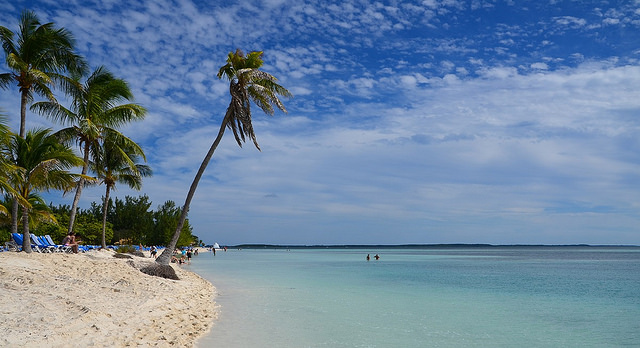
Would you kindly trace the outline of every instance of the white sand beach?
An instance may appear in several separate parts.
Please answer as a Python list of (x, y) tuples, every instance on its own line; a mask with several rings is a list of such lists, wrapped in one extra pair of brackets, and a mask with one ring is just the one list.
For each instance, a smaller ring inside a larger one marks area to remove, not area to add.
[(144, 274), (132, 266), (153, 260), (134, 256), (132, 260), (113, 258), (114, 252), (105, 250), (78, 254), (49, 254), (4, 252), (0, 254), (0, 347), (11, 347), (193, 347), (198, 338), (209, 331), (217, 315), (214, 300), (215, 288), (208, 282), (197, 275), (173, 265), (180, 280), (175, 281)]

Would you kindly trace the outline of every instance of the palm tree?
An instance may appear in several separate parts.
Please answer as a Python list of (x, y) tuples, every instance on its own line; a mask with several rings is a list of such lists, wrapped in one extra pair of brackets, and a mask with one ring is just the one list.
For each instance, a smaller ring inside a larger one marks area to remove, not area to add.
[(106, 222), (109, 198), (111, 190), (115, 190), (116, 183), (122, 183), (128, 185), (131, 189), (139, 190), (142, 186), (142, 177), (152, 176), (152, 171), (149, 166), (138, 163), (140, 159), (146, 160), (142, 149), (132, 141), (115, 133), (111, 133), (106, 136), (101, 147), (101, 151), (92, 163), (92, 169), (97, 175), (101, 182), (105, 184), (106, 188), (103, 209), (102, 240), (102, 247), (106, 249), (106, 242), (105, 238), (106, 230)]
[[(33, 99), (34, 92), (51, 100), (56, 100), (50, 88), (54, 81), (61, 81), (63, 73), (68, 72), (81, 74), (85, 72), (87, 67), (83, 58), (74, 52), (75, 41), (71, 33), (63, 28), (58, 29), (54, 27), (54, 23), (41, 24), (35, 12), (24, 10), (20, 17), (19, 31), (15, 34), (5, 26), (0, 26), (0, 41), (6, 56), (7, 67), (13, 72), (0, 74), (0, 87), (6, 88), (13, 82), (17, 82), (21, 96), (20, 127), (19, 136), (24, 138), (26, 127), (26, 107)], [(13, 219), (11, 228), (11, 232), (17, 232), (18, 201), (15, 201), (12, 210)], [(16, 42), (13, 37), (17, 36)]]
[(34, 12), (26, 10), (21, 14), (17, 41), (14, 41), (14, 32), (0, 25), (0, 41), (6, 55), (6, 61), (8, 68), (13, 72), (0, 74), (0, 87), (7, 88), (13, 81), (17, 82), (21, 95), (21, 107), (20, 136), (25, 137), (26, 109), (27, 104), (33, 100), (33, 93), (44, 96), (51, 100), (55, 100), (50, 86), (66, 72), (81, 73), (86, 70), (86, 64), (83, 58), (74, 52), (75, 41), (71, 33), (64, 28), (56, 29), (53, 23), (41, 24), (37, 16)]
[[(27, 201), (29, 208), (29, 226), (30, 228), (38, 225), (43, 222), (57, 224), (57, 220), (49, 207), (41, 196), (36, 193), (31, 193)], [(6, 225), (10, 225), (11, 221), (11, 217), (8, 210), (11, 208), (16, 197), (11, 195), (5, 195), (0, 202), (0, 209), (7, 214), (0, 214), (0, 225), (4, 226)]]
[(263, 63), (261, 51), (254, 51), (245, 56), (243, 52), (239, 49), (228, 54), (227, 63), (221, 67), (217, 75), (218, 78), (226, 77), (230, 83), (231, 100), (221, 124), (218, 134), (202, 163), (192, 183), (186, 198), (176, 230), (168, 246), (156, 260), (158, 264), (168, 266), (186, 218), (190, 204), (200, 179), (223, 136), (226, 128), (233, 130), (236, 141), (241, 148), (246, 138), (250, 137), (258, 150), (260, 150), (252, 125), (251, 114), (251, 105), (252, 101), (268, 115), (274, 115), (274, 106), (286, 113), (285, 108), (278, 96), (291, 97), (291, 93), (287, 89), (276, 83), (277, 79), (273, 75), (259, 70)]
[[(4, 192), (12, 197), (17, 197), (18, 195), (9, 182), (9, 176), (18, 170), (11, 162), (10, 146), (11, 138), (11, 132), (8, 127), (6, 117), (0, 112), (0, 192)], [(0, 205), (0, 213), (10, 216), (9, 209), (4, 205)], [(21, 203), (29, 205), (27, 201), (21, 200)]]
[(77, 185), (70, 213), (68, 232), (72, 232), (78, 205), (88, 170), (91, 151), (94, 158), (100, 150), (100, 141), (105, 133), (119, 134), (125, 139), (116, 129), (129, 122), (143, 119), (146, 113), (145, 108), (135, 103), (119, 104), (127, 100), (133, 100), (133, 95), (128, 85), (124, 80), (116, 78), (105, 68), (101, 66), (96, 69), (87, 79), (84, 84), (79, 81), (80, 77), (76, 76), (66, 79), (67, 92), (72, 99), (72, 106), (68, 109), (55, 102), (49, 101), (35, 103), (31, 109), (43, 114), (57, 122), (71, 126), (55, 133), (65, 142), (74, 139), (82, 149), (84, 163), (82, 168), (81, 177)]
[[(24, 138), (17, 135), (13, 135), (10, 147), (13, 163), (20, 169), (10, 176), (10, 180), (21, 198), (28, 201), (32, 194), (42, 191), (47, 191), (51, 189), (66, 190), (73, 185), (79, 175), (70, 173), (68, 169), (82, 164), (82, 159), (75, 155), (70, 147), (60, 143), (56, 137), (52, 135), (50, 129), (39, 129), (27, 132)], [(23, 233), (24, 237), (23, 250), (29, 253), (31, 252), (29, 229), (29, 219), (30, 207), (23, 204)]]

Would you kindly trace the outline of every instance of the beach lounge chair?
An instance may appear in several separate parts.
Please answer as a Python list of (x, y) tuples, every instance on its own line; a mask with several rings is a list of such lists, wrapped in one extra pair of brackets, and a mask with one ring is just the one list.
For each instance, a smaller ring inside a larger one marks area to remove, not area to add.
[[(23, 244), (23, 235), (18, 233), (13, 233), (11, 234), (14, 241), (17, 245), (22, 246)], [(32, 249), (36, 251), (36, 252), (43, 253), (43, 251), (36, 245), (32, 243), (31, 244)]]
[(62, 250), (59, 245), (53, 244), (48, 241), (45, 237), (46, 236), (37, 236), (36, 238), (42, 242), (40, 243), (49, 249), (53, 252), (62, 252)]
[(11, 241), (5, 242), (5, 249), (8, 251), (21, 251), (22, 247), (22, 246), (17, 244), (13, 239), (9, 240)]
[(32, 243), (36, 245), (41, 251), (39, 252), (51, 253), (54, 251), (55, 247), (50, 247), (47, 245), (43, 244), (39, 237), (32, 233), (31, 232), (30, 236)]
[(54, 243), (50, 235), (46, 235), (41, 238), (43, 239), (51, 246), (55, 246), (58, 251), (63, 252), (71, 253), (72, 252), (72, 248), (69, 246), (62, 245)]

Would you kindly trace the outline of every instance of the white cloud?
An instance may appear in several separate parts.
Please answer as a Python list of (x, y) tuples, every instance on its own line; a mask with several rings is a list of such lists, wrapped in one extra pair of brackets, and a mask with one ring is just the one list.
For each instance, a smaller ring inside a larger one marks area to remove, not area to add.
[(538, 62), (539, 63), (535, 63), (531, 64), (531, 68), (535, 70), (546, 70), (549, 68), (547, 64), (546, 63)]
[(564, 26), (575, 28), (582, 27), (586, 25), (586, 20), (582, 18), (578, 18), (570, 16), (564, 16), (560, 17), (555, 17), (554, 19), (557, 24)]

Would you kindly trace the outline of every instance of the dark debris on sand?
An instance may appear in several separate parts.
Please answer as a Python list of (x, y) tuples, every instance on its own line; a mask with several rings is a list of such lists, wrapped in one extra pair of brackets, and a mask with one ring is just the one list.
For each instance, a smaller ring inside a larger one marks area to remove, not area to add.
[(179, 280), (179, 279), (173, 268), (169, 265), (161, 265), (154, 262), (143, 267), (139, 269), (142, 272), (149, 275), (161, 277), (174, 280)]

